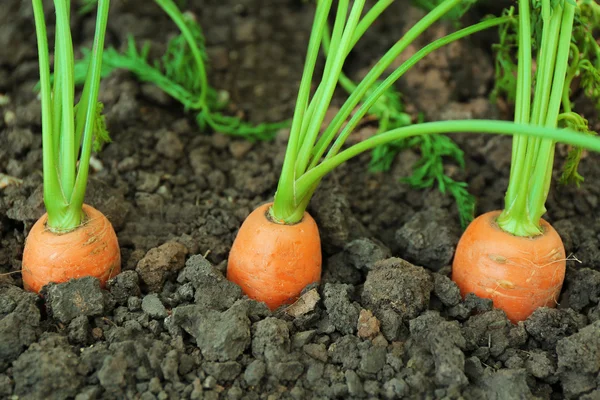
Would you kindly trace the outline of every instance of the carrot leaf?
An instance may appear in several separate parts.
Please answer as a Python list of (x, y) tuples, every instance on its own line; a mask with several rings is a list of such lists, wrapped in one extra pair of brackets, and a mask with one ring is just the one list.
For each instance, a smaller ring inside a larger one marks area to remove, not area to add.
[[(566, 159), (564, 162), (561, 176), (559, 182), (564, 185), (569, 184), (575, 184), (578, 188), (584, 180), (583, 176), (578, 173), (578, 168), (583, 152), (583, 148), (579, 146), (571, 146)], [(559, 121), (566, 127), (578, 132), (580, 132), (591, 135), (597, 135), (596, 132), (589, 130), (588, 121), (575, 112), (570, 112), (559, 115)]]
[(429, 188), (437, 184), (439, 191), (444, 194), (448, 193), (454, 197), (458, 208), (461, 225), (464, 229), (472, 221), (474, 212), (475, 198), (467, 191), (467, 184), (464, 182), (459, 182), (454, 180), (446, 174), (444, 166), (444, 157), (450, 158), (456, 162), (460, 168), (464, 168), (464, 155), (462, 150), (448, 137), (444, 135), (433, 135), (431, 136), (416, 136), (404, 141), (409, 147), (418, 148), (421, 152), (421, 158), (413, 167), (413, 171), (410, 176), (401, 180), (414, 188), (422, 189)]
[[(378, 133), (412, 124), (411, 116), (404, 111), (404, 105), (402, 101), (401, 95), (394, 87), (390, 87), (385, 92), (369, 110), (368, 113), (374, 116), (378, 121)], [(397, 153), (409, 147), (404, 143), (391, 143), (376, 147), (372, 152), (372, 157), (369, 165), (369, 169), (374, 172), (380, 172), (389, 170)]]
[(595, 66), (588, 60), (582, 60), (579, 65), (581, 73), (581, 86), (586, 96), (587, 97), (594, 102), (596, 109), (600, 111), (600, 73), (597, 66)]
[(104, 144), (112, 142), (108, 131), (106, 125), (105, 115), (103, 114), (104, 104), (98, 101), (96, 109), (96, 117), (94, 122), (93, 135), (93, 150), (98, 153), (102, 148)]
[[(111, 47), (104, 53), (102, 73), (105, 77), (117, 69), (122, 69), (132, 72), (140, 81), (154, 84), (170, 96), (182, 104), (185, 110), (197, 112), (196, 121), (201, 129), (211, 128), (214, 132), (241, 137), (251, 141), (260, 140), (271, 140), (279, 130), (289, 126), (289, 121), (270, 123), (253, 124), (243, 121), (240, 117), (227, 115), (223, 112), (229, 104), (229, 95), (225, 92), (216, 89), (209, 84), (206, 72), (206, 65), (208, 58), (205, 46), (205, 39), (200, 26), (191, 13), (182, 13), (171, 0), (155, 0), (155, 2), (165, 10), (180, 29), (180, 34), (169, 40), (165, 53), (157, 60), (149, 60), (149, 44), (138, 45), (133, 36), (129, 35), (126, 50), (122, 53)], [(84, 58), (75, 62), (75, 75), (77, 83), (83, 83), (89, 60), (89, 50), (83, 50)]]
[[(376, 147), (372, 152), (372, 158), (368, 168), (375, 173), (389, 170), (397, 154), (402, 151), (409, 149), (414, 149), (420, 152), (420, 159), (415, 163), (411, 176), (400, 179), (414, 188), (421, 189), (429, 188), (437, 184), (439, 190), (444, 194), (449, 193), (454, 197), (458, 208), (461, 225), (464, 229), (473, 218), (475, 200), (473, 196), (469, 194), (465, 183), (455, 181), (447, 175), (444, 166), (444, 158), (449, 158), (456, 162), (460, 168), (464, 168), (464, 153), (451, 138), (443, 135), (436, 135), (432, 136), (421, 136), (389, 143)], [(410, 125), (411, 121), (410, 115), (403, 112), (403, 105), (399, 93), (390, 87), (368, 112), (378, 119), (379, 126), (378, 133)], [(421, 115), (418, 122), (422, 124), (423, 120)]]

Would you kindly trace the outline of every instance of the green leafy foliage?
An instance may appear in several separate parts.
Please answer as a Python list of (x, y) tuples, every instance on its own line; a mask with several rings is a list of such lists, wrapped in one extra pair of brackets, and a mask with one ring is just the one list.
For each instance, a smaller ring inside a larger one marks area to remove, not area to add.
[(600, 29), (600, 5), (591, 0), (584, 0), (579, 3), (580, 12), (576, 17), (576, 21), (573, 33), (573, 42), (576, 47), (575, 61), (577, 62), (577, 69), (576, 74), (581, 76), (580, 84), (585, 96), (595, 103), (596, 109), (600, 111), (600, 46), (596, 40), (597, 34)]
[(581, 76), (581, 85), (584, 91), (584, 93), (589, 99), (593, 101), (597, 110), (600, 110), (600, 73), (597, 67), (592, 64), (589, 60), (584, 60), (579, 63), (579, 65)]
[(444, 163), (444, 158), (449, 158), (458, 164), (460, 168), (464, 168), (464, 153), (449, 137), (442, 135), (434, 135), (430, 136), (420, 136), (408, 139), (406, 144), (408, 148), (418, 148), (421, 153), (421, 158), (413, 167), (413, 173), (408, 177), (401, 180), (412, 186), (410, 187), (421, 189), (432, 187), (436, 184), (441, 193), (445, 194), (448, 193), (453, 196), (456, 202), (462, 227), (466, 228), (473, 218), (475, 202), (474, 197), (469, 193), (465, 182), (458, 182), (446, 175)]
[[(401, 94), (391, 86), (377, 101), (369, 111), (369, 114), (378, 120), (378, 134), (389, 130), (411, 125), (411, 116), (404, 112), (404, 104), (402, 103)], [(370, 162), (369, 169), (374, 172), (385, 171), (389, 170), (397, 153), (407, 148), (405, 141), (398, 141), (376, 147), (372, 153), (372, 158)]]
[[(550, 13), (557, 7), (562, 7), (565, 1), (579, 6), (576, 14), (573, 28), (570, 61), (565, 86), (565, 93), (563, 97), (563, 113), (558, 117), (561, 125), (583, 133), (596, 134), (589, 130), (587, 120), (578, 114), (571, 111), (572, 106), (570, 98), (575, 78), (580, 77), (579, 86), (585, 96), (593, 102), (596, 108), (600, 112), (600, 47), (593, 34), (600, 29), (600, 5), (592, 0), (547, 0), (550, 5)], [(516, 23), (503, 25), (499, 31), (499, 43), (492, 46), (496, 54), (495, 69), (496, 73), (495, 84), (491, 97), (494, 102), (501, 95), (511, 102), (515, 100), (517, 80), (517, 66), (516, 53), (518, 37), (518, 25)], [(564, 184), (574, 184), (578, 186), (583, 182), (583, 178), (577, 171), (582, 152), (582, 148), (572, 147), (569, 152), (564, 164), (560, 182)], [(533, 46), (535, 51), (541, 40), (543, 20), (549, 16), (542, 15), (542, 0), (534, 0), (532, 14)], [(505, 12), (513, 15), (513, 7)]]
[[(239, 117), (226, 115), (222, 112), (228, 104), (228, 96), (225, 92), (217, 90), (203, 81), (205, 64), (208, 60), (203, 33), (200, 26), (190, 14), (182, 13), (181, 16), (184, 20), (187, 28), (193, 38), (193, 43), (189, 42), (183, 33), (176, 36), (169, 41), (164, 55), (156, 60), (149, 60), (150, 45), (146, 44), (139, 46), (133, 36), (129, 36), (126, 50), (122, 53), (114, 48), (109, 48), (104, 52), (102, 75), (107, 76), (118, 68), (132, 72), (140, 81), (154, 84), (183, 105), (186, 110), (198, 112), (196, 119), (201, 129), (210, 128), (219, 133), (242, 137), (252, 140), (271, 140), (280, 129), (289, 126), (289, 122), (265, 123), (255, 125), (245, 122)], [(84, 57), (75, 63), (75, 79), (78, 84), (84, 83), (90, 59), (90, 50), (82, 50)], [(198, 50), (201, 56), (199, 61), (194, 55), (192, 45)]]
[[(584, 180), (583, 176), (578, 173), (578, 168), (583, 152), (583, 148), (576, 146), (572, 146), (570, 149), (563, 166), (562, 173), (559, 182), (562, 184), (575, 184), (578, 188)], [(575, 112), (570, 112), (568, 113), (564, 113), (559, 116), (559, 120), (564, 127), (572, 129), (576, 131), (592, 135), (596, 135), (596, 132), (589, 130), (588, 121)]]
[[(377, 147), (373, 150), (369, 168), (372, 172), (381, 172), (389, 170), (397, 154), (402, 151), (409, 149), (418, 149), (422, 155), (414, 166), (412, 174), (408, 177), (400, 180), (417, 189), (423, 189), (435, 186), (444, 194), (448, 193), (453, 196), (456, 202), (462, 227), (465, 228), (473, 218), (475, 201), (474, 197), (468, 192), (466, 183), (455, 181), (446, 174), (444, 163), (446, 158), (452, 159), (460, 168), (464, 168), (464, 154), (454, 141), (445, 135), (434, 135), (430, 136), (419, 136), (396, 141)], [(379, 124), (378, 133), (384, 132), (412, 124), (411, 116), (405, 112), (400, 93), (391, 86), (370, 110), (369, 114), (377, 119)], [(418, 123), (424, 122), (420, 117)]]
[[(199, 94), (204, 90), (209, 90), (213, 88), (202, 88), (202, 83), (197, 69), (198, 67), (185, 36), (181, 34), (173, 38), (168, 42), (165, 54), (161, 58), (161, 62), (155, 66), (163, 71), (168, 78), (184, 87), (192, 93)], [(202, 62), (206, 63), (208, 59), (205, 46), (205, 39), (200, 27), (192, 16), (193, 15), (184, 13), (184, 19), (196, 45), (200, 52)], [(136, 46), (133, 42), (129, 46)]]
[(96, 109), (96, 117), (94, 122), (93, 133), (94, 137), (93, 146), (93, 150), (98, 153), (102, 148), (104, 144), (112, 142), (109, 133), (106, 127), (105, 115), (103, 114), (104, 104), (98, 101)]

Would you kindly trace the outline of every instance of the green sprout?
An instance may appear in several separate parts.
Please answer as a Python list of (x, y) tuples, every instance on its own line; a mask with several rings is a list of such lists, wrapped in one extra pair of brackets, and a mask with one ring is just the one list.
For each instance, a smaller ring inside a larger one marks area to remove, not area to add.
[[(510, 99), (515, 98), (515, 122), (550, 127), (565, 127), (589, 135), (596, 134), (589, 130), (587, 120), (572, 111), (571, 91), (574, 78), (581, 76), (581, 86), (585, 95), (595, 101), (600, 78), (596, 71), (600, 61), (600, 50), (591, 33), (598, 27), (598, 6), (587, 1), (533, 0), (519, 0), (519, 22), (511, 27), (513, 32), (501, 32), (501, 44), (498, 48), (503, 67), (496, 71), (502, 78), (496, 81), (495, 93), (506, 93)], [(546, 210), (545, 205), (550, 186), (555, 150), (554, 141), (521, 136), (516, 136), (513, 142), (512, 160), (509, 185), (505, 200), (505, 209), (498, 220), (500, 227), (516, 236), (535, 236), (542, 233), (539, 222)], [(583, 149), (576, 146), (571, 148), (564, 165), (560, 182), (579, 184), (584, 180), (577, 170)], [(536, 62), (535, 79), (531, 77), (533, 52), (537, 54)], [(515, 47), (519, 50), (514, 61), (515, 54), (506, 49)], [(533, 103), (530, 98), (533, 86)], [(517, 71), (516, 82), (513, 72)]]
[(81, 225), (85, 217), (82, 209), (87, 183), (92, 148), (99, 148), (102, 143), (110, 140), (104, 124), (102, 113), (103, 106), (98, 101), (102, 58), (109, 6), (109, 0), (99, 0), (96, 21), (94, 45), (89, 57), (90, 61), (83, 80), (84, 85), (80, 100), (75, 104), (74, 60), (72, 38), (70, 28), (70, 2), (66, 0), (55, 0), (56, 18), (54, 63), (55, 79), (51, 83), (50, 74), (50, 61), (46, 26), (42, 0), (32, 0), (38, 47), (40, 78), (40, 91), (42, 107), (42, 120), (44, 201), (48, 215), (47, 226), (51, 231), (60, 232), (70, 231)]

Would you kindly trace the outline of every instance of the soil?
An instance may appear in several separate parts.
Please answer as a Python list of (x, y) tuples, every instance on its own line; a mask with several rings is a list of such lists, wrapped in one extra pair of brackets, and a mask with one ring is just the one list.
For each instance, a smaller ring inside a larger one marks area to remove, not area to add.
[[(322, 284), (306, 289), (302, 304), (274, 312), (242, 295), (240, 288), (224, 279), (227, 255), (239, 225), (252, 209), (273, 197), (287, 139), (284, 131), (271, 143), (253, 143), (198, 131), (191, 115), (150, 85), (140, 84), (129, 73), (117, 72), (103, 82), (101, 92), (113, 141), (96, 158), (86, 201), (106, 214), (115, 226), (122, 252), (124, 272), (102, 289), (91, 277), (46, 287), (41, 297), (23, 291), (19, 272), (24, 240), (29, 228), (42, 213), (40, 107), (33, 88), (38, 76), (32, 13), (28, 2), (5, 0), (0, 11), (0, 171), (23, 181), (0, 190), (0, 398), (41, 399), (319, 399), (336, 398), (521, 399), (600, 398), (600, 219), (598, 213), (600, 166), (598, 155), (585, 156), (580, 169), (586, 180), (579, 188), (553, 186), (549, 197), (547, 217), (563, 237), (570, 260), (564, 288), (557, 309), (539, 309), (526, 322), (513, 325), (489, 301), (470, 296), (463, 300), (449, 276), (452, 254), (461, 232), (453, 200), (435, 190), (415, 191), (397, 181), (408, 174), (419, 153), (407, 151), (398, 157), (390, 173), (367, 173), (367, 153), (341, 167), (324, 181), (308, 209), (320, 225), (325, 262)], [(209, 1), (187, 4), (203, 26), (212, 63), (211, 80), (214, 86), (231, 92), (233, 112), (253, 121), (277, 121), (291, 116), (314, 7), (299, 1)], [(427, 59), (398, 84), (411, 112), (423, 111), (428, 119), (470, 118), (509, 118), (505, 104), (491, 105), (488, 99), (494, 73), (489, 45), (495, 36), (490, 33), (455, 44)], [(466, 171), (448, 165), (450, 176), (467, 181), (478, 201), (477, 213), (501, 208), (510, 164), (510, 138), (455, 135), (466, 155)], [(150, 41), (158, 52), (176, 29), (152, 2), (132, 1), (113, 3), (107, 37), (112, 46), (123, 46), (128, 32)], [(349, 72), (356, 77), (422, 13), (397, 1), (352, 54)], [(89, 45), (94, 18), (74, 15), (74, 37), (79, 45)], [(445, 22), (423, 37), (429, 40), (453, 28)], [(600, 127), (591, 107), (578, 102), (596, 130)]]

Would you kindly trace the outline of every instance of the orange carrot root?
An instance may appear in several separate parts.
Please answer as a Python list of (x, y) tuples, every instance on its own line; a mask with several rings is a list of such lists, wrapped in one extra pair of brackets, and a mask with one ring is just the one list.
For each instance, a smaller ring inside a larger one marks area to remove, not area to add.
[(90, 206), (84, 204), (83, 208), (86, 218), (84, 224), (70, 232), (62, 234), (56, 234), (46, 228), (47, 214), (41, 217), (33, 226), (26, 240), (23, 256), (22, 275), (24, 288), (29, 291), (39, 292), (43, 286), (51, 282), (60, 283), (75, 278), (90, 276), (98, 278), (102, 286), (111, 278), (120, 273), (121, 265), (120, 251), (116, 235), (112, 226), (106, 217), (102, 213)]
[(295, 301), (306, 286), (320, 280), (322, 259), (319, 233), (315, 220), (306, 212), (302, 221), (293, 225), (283, 225), (271, 221), (267, 214), (272, 204), (268, 203), (259, 207), (250, 214), (242, 225), (230, 251), (227, 270), (227, 278), (240, 286), (248, 297), (264, 302), (272, 311), (284, 304), (289, 304)]
[(542, 219), (541, 223), (544, 231), (543, 235), (532, 238), (514, 236), (500, 229), (495, 222), (501, 211), (493, 211), (480, 216), (471, 223), (464, 233), (457, 247), (453, 264), (452, 278), (458, 285), (463, 296), (471, 292), (480, 297), (492, 299), (495, 307), (504, 310), (508, 318), (514, 323), (524, 320), (540, 306), (553, 307), (557, 304), (564, 278), (566, 266), (565, 248), (560, 237), (550, 224)]

